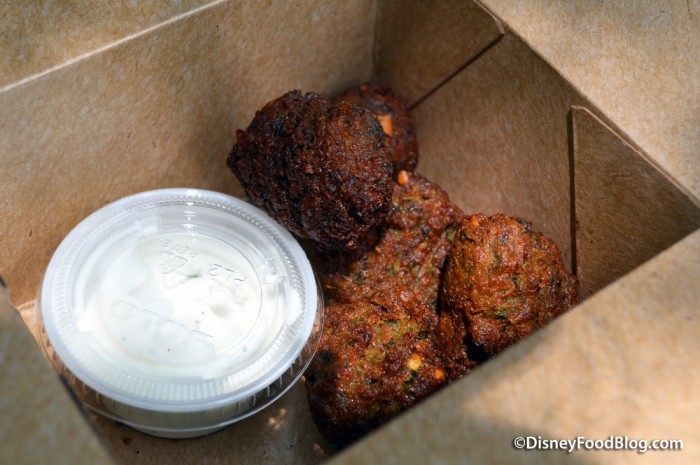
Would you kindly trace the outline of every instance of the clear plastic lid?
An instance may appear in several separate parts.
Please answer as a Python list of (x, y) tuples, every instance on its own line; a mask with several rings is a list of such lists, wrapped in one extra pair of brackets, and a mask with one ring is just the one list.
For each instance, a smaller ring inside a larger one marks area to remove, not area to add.
[[(318, 341), (322, 303), (313, 271), (303, 251), (290, 234), (260, 210), (237, 198), (209, 191), (186, 189), (164, 189), (129, 196), (99, 210), (80, 223), (61, 243), (48, 266), (41, 292), (38, 312), (47, 344), (67, 370), (101, 401), (87, 403), (93, 408), (153, 434), (172, 436), (186, 430), (209, 432), (208, 426), (220, 427), (265, 406), (279, 395), (269, 395), (271, 386), (280, 394), (295, 381), (312, 356), (309, 340)], [(157, 413), (181, 415), (163, 421)], [(194, 425), (187, 424), (195, 412), (200, 417)], [(135, 418), (129, 418), (129, 412), (140, 412)]]

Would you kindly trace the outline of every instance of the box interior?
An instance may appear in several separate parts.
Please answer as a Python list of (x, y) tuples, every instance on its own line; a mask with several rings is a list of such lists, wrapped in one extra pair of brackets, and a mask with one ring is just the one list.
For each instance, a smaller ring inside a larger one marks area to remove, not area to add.
[[(655, 165), (654, 158), (623, 135), (617, 126), (502, 21), (475, 1), (413, 2), (363, 0), (332, 3), (308, 0), (293, 4), (225, 1), (198, 3), (122, 40), (81, 53), (80, 58), (45, 72), (27, 65), (27, 76), (11, 75), (0, 95), (0, 125), (8, 136), (0, 139), (2, 186), (0, 273), (9, 284), (12, 299), (31, 328), (33, 305), (45, 267), (62, 238), (84, 217), (106, 204), (131, 193), (161, 187), (197, 187), (243, 196), (242, 189), (224, 164), (237, 128), (244, 128), (263, 103), (293, 88), (330, 95), (371, 78), (391, 86), (410, 101), (421, 151), (418, 171), (442, 186), (467, 213), (504, 213), (525, 217), (560, 246), (565, 263), (579, 276), (583, 297), (592, 296), (700, 227), (700, 202)], [(118, 462), (128, 463), (136, 457), (146, 463), (235, 461), (240, 463), (319, 462), (334, 453), (317, 433), (309, 417), (301, 384), (261, 414), (205, 438), (178, 441), (153, 438), (99, 417), (94, 420)], [(547, 390), (557, 390), (540, 370), (528, 371), (522, 360), (532, 356), (546, 368), (566, 361), (567, 354), (579, 354), (588, 339), (560, 340), (602, 313), (588, 301), (529, 341), (524, 342), (439, 394), (410, 414), (429, 430), (440, 425), (428, 412), (489, 388), (488, 381), (506, 390), (521, 378), (540, 401)], [(500, 421), (495, 410), (470, 419), (469, 427), (487, 427)], [(613, 307), (621, 301), (613, 289), (592, 298)], [(565, 373), (561, 386), (576, 390), (576, 371)], [(625, 329), (615, 320), (608, 338), (613, 342)], [(538, 353), (552, 353), (556, 344), (558, 359), (540, 360)], [(642, 287), (648, 266), (634, 276)], [(377, 438), (369, 441), (381, 450)]]

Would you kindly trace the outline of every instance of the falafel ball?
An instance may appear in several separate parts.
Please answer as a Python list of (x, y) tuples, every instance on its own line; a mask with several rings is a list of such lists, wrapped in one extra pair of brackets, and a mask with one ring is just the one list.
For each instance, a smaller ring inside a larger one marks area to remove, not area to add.
[(333, 104), (326, 98), (314, 93), (304, 94), (295, 89), (267, 103), (255, 116), (246, 130), (236, 131), (236, 143), (227, 158), (227, 164), (240, 181), (246, 193), (253, 202), (265, 210), (281, 224), (296, 234), (333, 248), (356, 248), (372, 228), (384, 221), (390, 205), (392, 189), (392, 165), (383, 142), (384, 134), (381, 126), (371, 113), (357, 106), (345, 103)]
[(560, 251), (554, 242), (540, 233), (532, 230), (531, 224), (526, 221), (501, 214), (490, 216), (478, 214), (465, 219), (460, 226), (455, 238), (445, 271), (442, 297), (443, 309), (465, 315), (471, 340), (470, 355), (481, 353), (485, 357), (490, 357), (527, 336), (573, 306), (578, 302), (578, 283), (575, 277), (567, 272), (562, 263)]
[(439, 319), (435, 337), (441, 346), (446, 374), (450, 380), (457, 379), (470, 371), (474, 364), (468, 355), (465, 340), (467, 334), (463, 315), (443, 311), (439, 307), (439, 294), (445, 266), (454, 235), (465, 214), (449, 198), (448, 194), (440, 187), (419, 174), (400, 171), (394, 189), (391, 208), (385, 224), (371, 233), (369, 239), (356, 250), (347, 252), (317, 248), (311, 257), (320, 278), (326, 299), (331, 302), (350, 302), (367, 299), (378, 292), (390, 293), (396, 286), (404, 286), (412, 289), (417, 300), (431, 309)]
[(406, 101), (389, 87), (372, 82), (368, 82), (348, 89), (332, 101), (337, 102), (350, 102), (368, 109), (379, 121), (383, 128), (386, 138), (386, 142), (394, 167), (395, 172), (402, 170), (415, 171), (419, 156), (418, 144), (408, 105)]
[(333, 304), (326, 308), (323, 332), (315, 357), (305, 373), (306, 389), (313, 420), (324, 437), (332, 443), (342, 447), (360, 438), (445, 385), (447, 381), (438, 349), (430, 336), (437, 322), (433, 311), (417, 301), (411, 289), (398, 287), (387, 293), (379, 293), (372, 298)]
[(398, 174), (394, 187), (390, 211), (383, 226), (374, 230), (357, 250), (349, 252), (330, 250), (319, 247), (312, 258), (320, 277), (326, 299), (338, 301), (349, 301), (366, 298), (378, 291), (390, 289), (396, 285), (403, 285), (415, 290), (419, 301), (436, 309), (441, 278), (453, 236), (465, 215), (449, 198), (448, 194), (440, 187), (419, 174), (403, 171)]

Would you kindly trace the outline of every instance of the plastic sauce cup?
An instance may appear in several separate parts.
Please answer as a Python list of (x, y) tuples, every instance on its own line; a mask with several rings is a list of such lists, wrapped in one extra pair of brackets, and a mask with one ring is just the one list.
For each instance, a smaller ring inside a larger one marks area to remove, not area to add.
[(209, 191), (189, 189), (162, 189), (129, 196), (98, 210), (75, 227), (61, 243), (49, 263), (37, 302), (37, 322), (44, 350), (59, 371), (65, 374), (82, 401), (91, 409), (143, 432), (164, 437), (192, 437), (208, 434), (259, 411), (281, 396), (298, 380), (312, 358), (320, 336), (323, 305), (319, 287), (307, 257), (290, 233), (259, 209), (235, 197)]

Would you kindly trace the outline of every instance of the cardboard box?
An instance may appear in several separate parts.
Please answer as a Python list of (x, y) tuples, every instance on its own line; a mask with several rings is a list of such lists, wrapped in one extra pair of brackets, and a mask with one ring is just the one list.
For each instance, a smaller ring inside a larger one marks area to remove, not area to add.
[[(205, 438), (175, 441), (150, 437), (100, 417), (92, 418), (116, 463), (314, 463), (330, 458), (332, 463), (488, 463), (697, 462), (700, 458), (699, 344), (700, 258), (700, 79), (700, 6), (697, 2), (599, 5), (555, 1), (524, 4), (502, 0), (432, 2), (387, 0), (264, 2), (220, 0), (116, 9), (75, 2), (67, 5), (9, 5), (2, 19), (0, 87), (1, 166), (0, 273), (10, 285), (11, 297), (31, 329), (34, 300), (46, 265), (58, 243), (85, 215), (125, 195), (157, 187), (186, 186), (244, 195), (224, 161), (237, 128), (245, 127), (258, 107), (291, 88), (330, 94), (371, 78), (392, 86), (410, 100), (422, 151), (418, 171), (440, 184), (466, 212), (520, 214), (556, 241), (580, 279), (586, 300), (572, 311), (337, 456), (319, 436), (310, 420), (302, 384), (262, 413)], [(3, 393), (0, 430), (32, 444), (40, 430), (64, 434), (58, 450), (77, 451), (99, 460), (105, 450), (87, 448), (75, 437), (55, 427), (64, 416), (38, 407), (18, 414), (35, 421), (18, 422), (7, 407), (31, 394), (61, 392), (60, 387), (36, 383), (30, 392), (21, 384), (23, 357), (9, 358), (3, 345)], [(577, 452), (517, 450), (512, 443), (517, 438), (582, 440)], [(33, 447), (2, 448), (8, 463), (19, 463), (28, 449), (54, 460), (58, 453), (43, 443)], [(586, 450), (586, 440), (606, 440), (612, 436), (627, 437), (627, 451)], [(640, 440), (683, 440), (683, 451), (639, 451)], [(13, 340), (12, 352), (38, 351), (28, 340)], [(2, 341), (17, 331), (17, 325), (2, 323)]]

